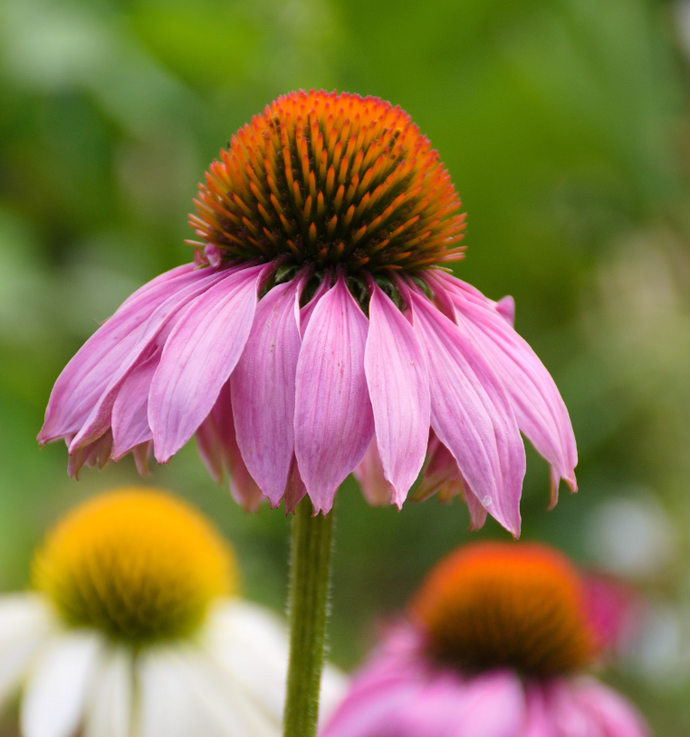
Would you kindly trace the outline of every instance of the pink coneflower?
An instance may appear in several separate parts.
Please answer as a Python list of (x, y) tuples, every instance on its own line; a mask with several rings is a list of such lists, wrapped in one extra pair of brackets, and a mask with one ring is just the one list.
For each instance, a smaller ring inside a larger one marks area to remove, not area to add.
[(370, 498), (401, 505), (428, 457), (420, 496), (439, 491), (465, 495), (475, 527), (481, 526), (487, 512), (516, 535), (520, 529), (519, 504), (525, 461), (521, 430), (551, 465), (554, 495), (561, 477), (574, 489), (575, 443), (566, 408), (548, 372), (525, 341), (512, 328), (512, 301), (493, 302), (443, 268), (463, 257), (461, 203), (437, 154), (404, 111), (376, 98), (312, 91), (281, 96), (237, 133), (209, 169), (190, 220), (198, 235), (194, 261), (155, 278), (131, 296), (76, 354), (56, 382), (38, 440), (43, 444), (63, 437), (69, 446), (71, 472), (132, 453), (142, 469), (150, 452), (164, 464), (195, 434), (202, 458), (215, 478), (229, 471), (235, 496), (250, 509), (264, 499), (293, 508), (306, 491), (316, 511), (328, 512), (339, 484), (369, 456), (360, 473)]
[(648, 729), (635, 708), (616, 692), (583, 672), (596, 656), (602, 643), (590, 623), (585, 587), (576, 570), (561, 554), (542, 545), (479, 543), (455, 551), (433, 571), (413, 601), (409, 623), (395, 627), (377, 653), (355, 679), (349, 692), (322, 733), (320, 737), (648, 737)]

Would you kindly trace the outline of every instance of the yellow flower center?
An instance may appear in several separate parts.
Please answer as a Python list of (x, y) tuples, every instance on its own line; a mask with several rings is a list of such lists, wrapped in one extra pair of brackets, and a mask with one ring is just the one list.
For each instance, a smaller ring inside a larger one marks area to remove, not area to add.
[(86, 502), (64, 518), (49, 535), (34, 559), (33, 584), (48, 596), (65, 622), (71, 627), (94, 627), (117, 639), (122, 639), (138, 644), (187, 636), (195, 631), (203, 620), (209, 603), (216, 597), (229, 594), (237, 589), (237, 574), (233, 552), (210, 522), (187, 504), (161, 491), (138, 488), (127, 488), (108, 493)]
[(595, 656), (595, 640), (587, 622), (582, 585), (577, 572), (563, 556), (550, 548), (534, 544), (479, 543), (462, 548), (449, 556), (435, 568), (412, 603), (412, 615), (426, 633), (427, 645), (432, 656), (468, 671), (486, 670), (496, 667), (510, 667), (528, 675), (543, 677), (574, 671), (587, 666)]
[(317, 91), (300, 91), (281, 96), (239, 131), (211, 167), (199, 189), (196, 214), (189, 221), (204, 242), (191, 244), (203, 247), (210, 244), (220, 248), (226, 261), (279, 260), (285, 272), (310, 263), (317, 272), (337, 265), (353, 277), (364, 272), (385, 275), (400, 269), (412, 273), (461, 257), (463, 248), (453, 247), (462, 236), (464, 217), (456, 213), (461, 203), (437, 153), (403, 110), (377, 98)]

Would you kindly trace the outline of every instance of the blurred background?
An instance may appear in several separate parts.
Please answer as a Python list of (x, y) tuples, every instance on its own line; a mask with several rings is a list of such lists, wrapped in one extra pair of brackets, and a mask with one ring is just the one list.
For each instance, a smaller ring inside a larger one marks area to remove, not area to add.
[[(35, 440), (54, 378), (82, 343), (131, 291), (162, 271), (191, 259), (186, 220), (201, 174), (232, 134), (278, 94), (297, 88), (325, 87), (383, 97), (407, 110), (440, 152), (468, 211), (467, 258), (455, 271), (495, 300), (510, 292), (517, 300), (517, 326), (552, 372), (570, 410), (580, 451), (579, 490), (548, 513), (548, 468), (530, 448), (522, 508), (525, 539), (541, 539), (560, 547), (582, 564), (612, 572), (644, 593), (642, 634), (602, 676), (633, 697), (661, 737), (686, 737), (690, 732), (690, 176), (690, 2), (639, 0), (258, 0), (3, 0), (0, 4), (0, 591), (16, 590), (27, 585), (32, 549), (63, 510), (101, 489), (139, 482), (130, 458), (101, 472), (85, 469), (78, 484), (67, 477), (67, 453), (62, 443), (38, 450)], [(368, 508), (351, 479), (338, 494), (331, 659), (348, 670), (359, 662), (385, 620), (395, 617), (432, 563), (459, 543), (483, 537), (509, 537), (490, 519), (482, 533), (467, 533), (468, 515), (462, 504), (408, 503), (402, 510)], [(239, 550), (246, 595), (281, 612), (286, 590), (288, 521), (281, 510), (246, 514), (209, 480), (192, 444), (144, 483), (173, 488), (210, 514)]]

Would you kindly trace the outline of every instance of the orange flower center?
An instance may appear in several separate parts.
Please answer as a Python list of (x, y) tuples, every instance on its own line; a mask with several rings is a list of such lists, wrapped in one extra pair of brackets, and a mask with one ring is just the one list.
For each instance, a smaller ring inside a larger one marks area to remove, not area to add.
[(561, 554), (544, 546), (532, 544), (479, 543), (460, 549), (441, 562), (428, 577), (412, 604), (412, 616), (423, 628), (431, 655), (445, 662), (451, 662), (468, 671), (486, 670), (496, 667), (510, 667), (528, 675), (543, 677), (574, 671), (587, 666), (595, 656), (595, 641), (587, 623), (582, 586), (578, 573)]
[(212, 164), (196, 200), (197, 211), (189, 220), (203, 242), (190, 242), (197, 247), (217, 246), (228, 262), (283, 260), (283, 275), (311, 263), (317, 272), (337, 265), (353, 277), (364, 272), (376, 274), (403, 270), (410, 273), (462, 257), (462, 247), (452, 247), (462, 236), (464, 217), (456, 213), (461, 203), (437, 153), (403, 110), (377, 98), (317, 91), (297, 91), (279, 98), (240, 130)]

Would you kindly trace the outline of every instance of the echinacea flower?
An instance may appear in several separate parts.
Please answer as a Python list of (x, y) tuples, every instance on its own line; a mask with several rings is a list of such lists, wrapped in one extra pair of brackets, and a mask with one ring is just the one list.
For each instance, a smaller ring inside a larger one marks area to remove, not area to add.
[[(71, 472), (132, 453), (142, 469), (151, 450), (158, 462), (165, 463), (195, 434), (202, 458), (215, 479), (227, 469), (235, 497), (252, 509), (265, 497), (276, 507), (283, 499), (290, 510), (306, 492), (316, 512), (328, 513), (340, 483), (369, 456), (360, 471), (368, 498), (401, 505), (429, 455), (421, 496), (436, 492), (465, 495), (475, 528), (482, 525), (487, 512), (516, 535), (519, 530), (519, 502), (526, 460), (520, 430), (551, 465), (554, 496), (561, 478), (575, 489), (576, 448), (567, 410), (549, 373), (526, 342), (514, 331), (512, 299), (494, 302), (447, 272), (446, 265), (463, 258), (461, 203), (437, 153), (404, 111), (376, 98), (316, 91), (283, 95), (239, 131), (208, 170), (190, 220), (198, 235), (194, 261), (157, 277), (132, 295), (77, 353), (55, 383), (38, 440), (43, 444), (63, 437), (69, 448)], [(380, 481), (365, 469), (380, 468)]]
[[(65, 518), (49, 536), (35, 558), (33, 574), (34, 593), (0, 596), (0, 698), (4, 701), (22, 686), (20, 725), (24, 737), (71, 737), (78, 732), (85, 737), (237, 737), (280, 736), (288, 652), (286, 631), (275, 615), (236, 596), (237, 572), (233, 553), (210, 523), (188, 505), (162, 492), (135, 488), (111, 492), (84, 504)], [(323, 682), (325, 706), (331, 704), (341, 688), (339, 674), (329, 667)]]
[(602, 644), (598, 630), (592, 626), (584, 582), (567, 559), (554, 550), (538, 544), (521, 545), (478, 543), (455, 551), (434, 569), (412, 602), (409, 622), (395, 626), (379, 650), (355, 678), (350, 690), (319, 737), (646, 737), (650, 734), (642, 718), (626, 699), (586, 673)]

